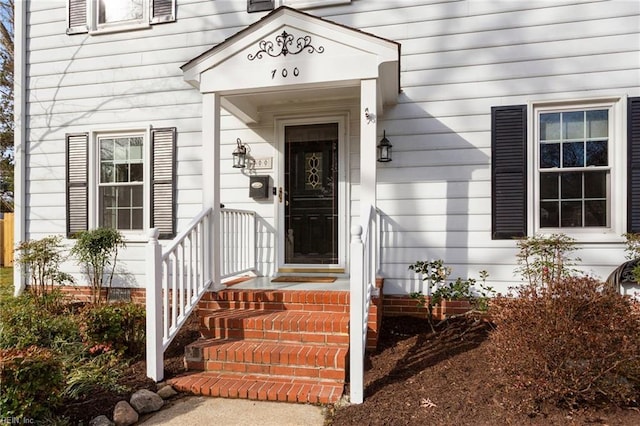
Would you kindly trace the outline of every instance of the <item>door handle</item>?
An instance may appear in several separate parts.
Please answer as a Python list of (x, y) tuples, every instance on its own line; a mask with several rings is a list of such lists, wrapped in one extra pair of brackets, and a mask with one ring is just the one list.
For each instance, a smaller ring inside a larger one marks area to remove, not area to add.
[(283, 191), (282, 187), (279, 187), (278, 194), (279, 202), (282, 203), (283, 199)]

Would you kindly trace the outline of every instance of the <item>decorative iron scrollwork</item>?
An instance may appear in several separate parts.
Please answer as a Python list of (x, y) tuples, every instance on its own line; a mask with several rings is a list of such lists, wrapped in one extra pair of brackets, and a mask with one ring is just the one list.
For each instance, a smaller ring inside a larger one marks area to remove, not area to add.
[[(311, 36), (308, 35), (296, 38), (295, 43), (297, 50), (291, 50), (295, 36), (284, 31), (279, 35), (275, 37), (275, 45), (273, 41), (261, 40), (258, 44), (260, 49), (254, 54), (249, 54), (248, 58), (251, 62), (255, 59), (262, 59), (264, 54), (274, 58), (280, 56), (295, 55), (305, 51), (308, 53), (312, 53), (316, 52), (320, 54), (324, 52), (324, 47), (320, 46), (316, 47), (311, 44)], [(280, 51), (276, 52), (277, 46), (280, 46)]]

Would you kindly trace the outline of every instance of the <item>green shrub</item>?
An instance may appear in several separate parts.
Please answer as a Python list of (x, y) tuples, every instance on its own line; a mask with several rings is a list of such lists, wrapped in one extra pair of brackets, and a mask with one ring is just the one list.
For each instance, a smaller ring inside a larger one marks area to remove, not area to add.
[(551, 282), (570, 276), (575, 276), (579, 272), (574, 267), (580, 259), (571, 257), (570, 253), (576, 250), (575, 240), (563, 234), (552, 234), (550, 235), (538, 235), (518, 240), (517, 244), (519, 251), (517, 257), (518, 267), (516, 271), (520, 273), (525, 281), (530, 285), (547, 285)]
[(123, 393), (129, 390), (117, 382), (122, 374), (121, 364), (118, 359), (117, 355), (112, 351), (100, 353), (100, 354), (90, 359), (86, 359), (79, 363), (71, 369), (67, 375), (63, 392), (63, 397), (79, 400), (95, 392), (107, 390)]
[(77, 240), (71, 252), (78, 258), (79, 263), (83, 265), (88, 276), (92, 287), (92, 303), (101, 303), (101, 291), (104, 286), (107, 292), (106, 298), (108, 301), (108, 295), (115, 270), (117, 260), (118, 250), (125, 247), (124, 237), (118, 230), (111, 228), (97, 228), (91, 230), (79, 232), (76, 236)]
[(62, 240), (60, 236), (50, 236), (37, 240), (32, 240), (21, 242), (16, 249), (16, 261), (21, 268), (29, 275), (31, 285), (30, 290), (36, 297), (36, 301), (40, 301), (45, 307), (51, 300), (46, 297), (54, 288), (56, 284), (61, 285), (73, 283), (73, 279), (70, 275), (60, 271), (60, 265), (65, 257), (63, 254), (64, 247), (61, 242)]
[(624, 404), (637, 403), (640, 387), (640, 317), (637, 303), (617, 293), (603, 290), (603, 283), (587, 277), (566, 277), (539, 285), (527, 285), (517, 290), (517, 297), (499, 297), (492, 301), (491, 312), (497, 328), (490, 336), (494, 365), (507, 374), (511, 385), (523, 392), (525, 401), (532, 407), (544, 402), (572, 407), (605, 403)]
[(477, 280), (473, 278), (462, 279), (460, 276), (454, 281), (446, 281), (451, 274), (452, 268), (445, 266), (443, 260), (439, 259), (430, 261), (417, 261), (413, 264), (409, 265), (409, 269), (420, 275), (423, 281), (427, 282), (428, 288), (428, 296), (421, 292), (414, 292), (410, 293), (410, 297), (417, 300), (419, 306), (426, 306), (429, 312), (429, 321), (433, 313), (433, 307), (439, 304), (443, 300), (466, 300), (470, 302), (476, 310), (486, 311), (488, 308), (488, 300), (495, 293), (492, 287), (486, 285), (486, 279), (489, 275), (487, 271), (483, 270), (479, 272), (481, 283), (477, 284)]
[(55, 353), (48, 349), (32, 346), (25, 349), (0, 349), (0, 417), (5, 418), (26, 418), (38, 420), (50, 415), (55, 408), (60, 404), (63, 379), (62, 368)]
[(100, 353), (112, 350), (137, 358), (143, 354), (145, 342), (145, 308), (130, 302), (122, 302), (110, 304), (88, 306), (82, 313), (82, 330), (83, 338), (88, 345), (91, 353)]
[[(26, 294), (3, 302), (0, 311), (0, 348), (12, 348), (23, 349), (30, 346), (52, 347), (54, 340), (75, 341), (80, 341), (79, 327), (73, 316), (63, 310), (57, 309), (53, 312), (43, 307), (37, 300), (41, 301), (42, 297)], [(54, 298), (56, 293), (46, 295), (45, 298)], [(57, 303), (51, 302), (48, 306), (62, 306)]]

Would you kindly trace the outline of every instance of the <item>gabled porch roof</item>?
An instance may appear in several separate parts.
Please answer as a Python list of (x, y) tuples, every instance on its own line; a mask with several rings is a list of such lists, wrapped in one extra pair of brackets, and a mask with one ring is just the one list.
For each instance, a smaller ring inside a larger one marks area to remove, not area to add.
[(384, 104), (395, 104), (399, 88), (399, 72), (400, 44), (395, 42), (283, 6), (188, 62), (182, 66), (185, 80), (204, 93), (216, 93), (220, 95), (223, 107), (247, 123), (259, 121), (260, 106), (268, 104), (291, 103), (298, 101), (349, 98), (360, 97), (360, 84), (362, 80), (373, 79), (377, 81), (377, 108), (380, 115)]

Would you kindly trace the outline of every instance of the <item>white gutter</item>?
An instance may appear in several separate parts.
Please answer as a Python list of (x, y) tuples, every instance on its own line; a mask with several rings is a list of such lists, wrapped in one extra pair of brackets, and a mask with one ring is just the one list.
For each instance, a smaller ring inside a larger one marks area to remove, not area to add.
[[(25, 178), (26, 123), (24, 114), (26, 110), (26, 68), (25, 64), (26, 54), (26, 27), (27, 5), (28, 0), (15, 1), (14, 17), (14, 138), (14, 245), (23, 241), (26, 237), (25, 228), (25, 209), (24, 202), (26, 198), (25, 189), (26, 185)], [(25, 289), (26, 281), (20, 269), (14, 262), (14, 296), (20, 295)]]

